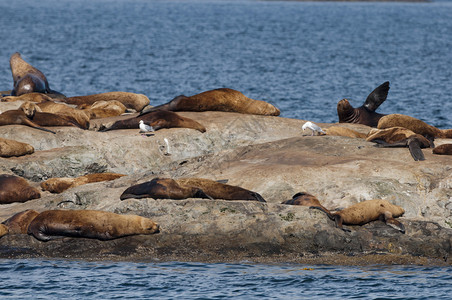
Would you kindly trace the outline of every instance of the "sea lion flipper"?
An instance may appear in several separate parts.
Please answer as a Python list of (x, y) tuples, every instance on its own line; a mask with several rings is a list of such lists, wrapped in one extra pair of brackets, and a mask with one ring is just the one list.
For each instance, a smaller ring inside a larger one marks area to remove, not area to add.
[(389, 85), (389, 81), (387, 81), (382, 84), (373, 90), (368, 96), (363, 106), (370, 111), (374, 112), (386, 99), (390, 88)]
[(420, 146), (419, 141), (418, 141), (414, 139), (410, 139), (408, 142), (408, 145), (411, 155), (415, 161), (421, 161), (425, 160), (425, 158)]
[(397, 230), (398, 230), (404, 234), (405, 234), (405, 229), (404, 225), (395, 219), (393, 218), (387, 218), (385, 222), (388, 226), (392, 227)]

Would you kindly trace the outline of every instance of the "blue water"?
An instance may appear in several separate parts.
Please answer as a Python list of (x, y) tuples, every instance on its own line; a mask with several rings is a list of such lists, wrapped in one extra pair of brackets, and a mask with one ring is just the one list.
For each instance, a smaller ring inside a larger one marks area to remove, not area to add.
[[(147, 94), (153, 105), (163, 104), (179, 94), (191, 95), (207, 90), (222, 87), (237, 89), (252, 98), (271, 102), (280, 108), (284, 117), (306, 119), (318, 122), (337, 122), (336, 103), (343, 98), (349, 98), (354, 106), (360, 106), (371, 90), (388, 79), (392, 83), (388, 98), (378, 111), (385, 113), (401, 113), (414, 116), (440, 128), (452, 128), (452, 2), (416, 3), (340, 3), (229, 1), (66, 0), (0, 0), (0, 91), (13, 87), (8, 57), (18, 50), (27, 61), (45, 73), (52, 88), (71, 96), (120, 90)], [(25, 260), (0, 260), (0, 299), (125, 299), (217, 299), (221, 298), (316, 299), (442, 299), (451, 298), (451, 268), (396, 267), (346, 267), (306, 266), (290, 264), (264, 265), (254, 264), (131, 263)]]
[(0, 22), (2, 46), (0, 50), (0, 90), (12, 88), (12, 79), (9, 68), (9, 56), (19, 50), (24, 58), (46, 74), (52, 88), (71, 96), (118, 90), (145, 93), (154, 105), (164, 103), (181, 94), (191, 95), (214, 88), (227, 87), (241, 91), (251, 98), (264, 100), (279, 106), (284, 117), (307, 119), (318, 122), (337, 122), (336, 103), (343, 98), (348, 98), (354, 106), (360, 106), (369, 93), (377, 86), (387, 80), (392, 83), (388, 99), (378, 111), (385, 113), (403, 113), (419, 118), (440, 128), (452, 128), (452, 33), (452, 2), (416, 3), (349, 3), (217, 1), (81, 0), (77, 1), (59, 0), (0, 0)]
[(245, 263), (237, 264), (209, 264), (176, 262), (160, 263), (88, 262), (57, 260), (59, 261), (37, 260), (0, 260), (0, 299), (233, 299), (424, 299), (451, 299), (452, 267), (435, 268), (407, 266), (340, 267), (330, 266), (311, 266), (291, 264), (266, 265)]

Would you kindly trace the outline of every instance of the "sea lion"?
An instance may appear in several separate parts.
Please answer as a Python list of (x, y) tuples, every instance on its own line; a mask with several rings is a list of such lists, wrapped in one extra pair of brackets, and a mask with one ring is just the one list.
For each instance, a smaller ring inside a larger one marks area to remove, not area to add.
[(1, 224), (3, 224), (8, 227), (10, 235), (11, 234), (27, 234), (28, 227), (35, 217), (39, 215), (39, 212), (36, 211), (31, 209), (29, 209), (15, 214), (11, 217), (6, 220)]
[(13, 125), (23, 125), (55, 134), (55, 132), (51, 130), (44, 128), (41, 127), (28, 118), (25, 113), (21, 110), (10, 110), (3, 112), (0, 116), (0, 126)]
[(0, 238), (5, 235), (8, 234), (8, 227), (2, 224), (0, 224)]
[(335, 221), (337, 227), (345, 231), (351, 231), (342, 227), (343, 224), (348, 225), (362, 225), (377, 220), (382, 220), (388, 225), (404, 233), (406, 232), (403, 224), (393, 218), (400, 217), (405, 212), (402, 207), (392, 204), (386, 200), (376, 199), (374, 200), (369, 200), (357, 203), (345, 209), (332, 213), (328, 210), (319, 206), (312, 206), (312, 208), (321, 210), (321, 211), (325, 212), (330, 219)]
[(410, 116), (399, 114), (390, 114), (383, 117), (379, 120), (377, 128), (384, 129), (394, 127), (403, 127), (408, 129), (416, 133), (424, 136), (428, 136), (436, 138), (452, 138), (452, 129), (439, 129), (424, 122), (420, 120)]
[(0, 204), (7, 204), (15, 202), (25, 202), (34, 199), (40, 198), (40, 192), (36, 189), (28, 184), (27, 180), (23, 178), (12, 175), (2, 174), (0, 176)]
[(41, 213), (32, 221), (28, 227), (28, 234), (32, 235), (37, 239), (41, 241), (50, 241), (48, 240), (64, 237), (77, 237), (90, 238), (102, 240), (109, 240), (132, 235), (144, 234), (149, 235), (159, 232), (159, 225), (150, 219), (135, 215), (121, 215), (110, 212), (91, 210), (49, 210)]
[(53, 101), (44, 101), (46, 102), (37, 103), (37, 105), (43, 112), (50, 113), (67, 116), (71, 117), (76, 120), (76, 123), (79, 124), (82, 129), (89, 129), (89, 122), (90, 118), (88, 114), (82, 110), (74, 108), (68, 105), (61, 103), (57, 103)]
[(326, 129), (326, 133), (327, 135), (336, 136), (341, 136), (355, 138), (366, 138), (366, 134), (347, 128), (339, 126), (332, 126)]
[(168, 103), (154, 107), (145, 108), (142, 112), (141, 115), (157, 110), (180, 111), (194, 111), (198, 112), (207, 111), (217, 111), (234, 112), (248, 114), (263, 115), (278, 116), (280, 113), (279, 109), (271, 104), (264, 101), (251, 99), (247, 97), (240, 92), (229, 88), (221, 88), (219, 89), (211, 90), (195, 95), (188, 97), (181, 95), (176, 97)]
[(374, 112), (386, 99), (388, 94), (389, 88), (389, 82), (387, 81), (382, 84), (372, 91), (368, 96), (366, 100), (362, 106), (357, 108), (353, 108), (347, 99), (343, 99), (338, 102), (337, 107), (337, 111), (339, 119), (339, 123), (357, 123), (367, 125), (367, 126), (376, 127), (380, 118), (385, 115)]
[(24, 143), (8, 139), (0, 138), (0, 157), (4, 157), (21, 156), (34, 153), (34, 149), (31, 145)]
[(124, 191), (120, 197), (121, 200), (132, 198), (140, 199), (141, 198), (168, 199), (173, 199), (177, 200), (181, 199), (192, 198), (222, 199), (227, 200), (248, 200), (265, 202), (261, 195), (255, 192), (244, 189), (240, 187), (225, 184), (212, 180), (197, 178), (186, 178), (175, 180), (167, 178), (155, 178), (150, 181), (129, 187)]
[(11, 56), (10, 61), (10, 66), (13, 78), (13, 88), (11, 92), (11, 96), (19, 96), (23, 94), (36, 92), (40, 93), (51, 94), (61, 94), (57, 92), (50, 89), (47, 79), (43, 73), (39, 70), (23, 60), (20, 54), (17, 52)]
[(122, 129), (138, 129), (140, 120), (142, 120), (147, 124), (151, 126), (156, 130), (163, 128), (188, 128), (195, 129), (203, 133), (207, 130), (205, 127), (199, 123), (189, 118), (183, 117), (173, 112), (169, 111), (154, 111), (141, 116), (132, 117), (127, 119), (116, 121), (112, 125), (108, 126), (102, 125), (100, 131), (106, 131)]
[(109, 101), (98, 101), (92, 104), (93, 105), (83, 104), (76, 107), (79, 109), (81, 109), (87, 113), (90, 117), (90, 119), (106, 118), (109, 117), (118, 116), (126, 112), (126, 106), (120, 102), (116, 100)]
[(76, 119), (69, 115), (62, 115), (45, 112), (42, 112), (41, 108), (35, 103), (27, 101), (22, 104), (20, 108), (27, 116), (27, 117), (40, 126), (74, 126), (82, 129), (86, 129), (82, 125), (78, 123)]
[(126, 175), (114, 173), (92, 173), (94, 174), (89, 174), (82, 176), (74, 178), (51, 178), (45, 181), (40, 184), (42, 190), (51, 192), (52, 193), (60, 193), (70, 188), (90, 183), (113, 180), (121, 177)]
[(382, 147), (404, 147), (408, 146), (410, 153), (415, 161), (421, 161), (425, 160), (425, 158), (421, 148), (425, 148), (434, 147), (433, 138), (428, 139), (421, 135), (417, 134), (410, 130), (402, 127), (392, 127), (394, 128), (380, 129), (376, 129), (371, 131), (366, 139), (368, 141), (377, 143), (377, 146)]
[(35, 92), (31, 93), (23, 94), (19, 96), (5, 96), (1, 98), (1, 102), (8, 102), (23, 101), (27, 101), (34, 102), (38, 103), (46, 101), (51, 101), (54, 99), (49, 96), (50, 95)]
[(438, 146), (433, 149), (433, 154), (442, 155), (452, 155), (452, 144), (444, 144), (439, 146)]
[(149, 105), (150, 102), (148, 97), (142, 94), (139, 94), (127, 92), (108, 92), (106, 93), (95, 94), (93, 95), (81, 96), (69, 97), (63, 101), (69, 104), (79, 105), (86, 104), (91, 105), (99, 101), (109, 101), (116, 100), (122, 103), (128, 108), (134, 109), (135, 111), (140, 112), (145, 106)]
[(283, 201), (281, 204), (294, 205), (306, 206), (313, 207), (320, 207), (318, 208), (325, 211), (329, 211), (324, 207), (323, 207), (318, 199), (314, 196), (310, 194), (302, 192), (298, 193), (297, 193), (291, 198), (293, 199)]

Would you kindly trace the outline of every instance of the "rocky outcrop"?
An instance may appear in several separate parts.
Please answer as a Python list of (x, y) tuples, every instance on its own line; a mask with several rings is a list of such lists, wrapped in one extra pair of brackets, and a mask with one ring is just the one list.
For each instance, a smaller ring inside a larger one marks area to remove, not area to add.
[[(161, 129), (146, 137), (141, 136), (138, 129), (103, 132), (73, 128), (54, 128), (55, 135), (23, 126), (13, 125), (0, 127), (0, 137), (26, 142), (35, 148), (35, 153), (22, 157), (0, 158), (0, 172), (22, 176), (38, 187), (41, 182), (51, 177), (75, 177), (98, 172), (114, 172), (128, 175), (112, 181), (92, 183), (69, 189), (60, 194), (41, 193), (42, 198), (22, 203), (2, 205), (0, 221), (6, 219), (15, 213), (27, 209), (41, 211), (51, 209), (94, 209), (145, 216), (160, 224), (161, 233), (151, 236), (137, 236), (108, 241), (66, 238), (43, 243), (25, 235), (6, 235), (0, 239), (0, 257), (29, 257), (36, 256), (96, 259), (160, 259), (202, 261), (236, 261), (241, 259), (260, 261), (288, 261), (343, 264), (397, 263), (450, 264), (452, 229), (452, 169), (449, 156), (433, 155), (430, 149), (423, 149), (426, 161), (414, 161), (407, 148), (378, 148), (363, 139), (334, 136), (302, 136), (301, 127), (305, 121), (285, 118), (216, 112), (185, 112), (180, 115), (196, 120), (208, 129), (205, 133), (190, 129)], [(157, 176), (174, 178), (193, 177), (221, 180), (260, 193), (267, 202), (210, 200), (200, 199), (175, 200), (133, 199), (121, 201), (118, 196), (129, 186), (151, 180)], [(379, 221), (362, 226), (347, 226), (352, 232), (343, 232), (321, 212), (304, 207), (279, 204), (301, 191), (315, 195), (328, 210), (341, 209), (363, 200), (385, 199), (406, 209), (405, 215), (398, 219), (406, 226), (405, 235)], [(366, 134), (371, 128), (362, 125), (338, 124)], [(99, 128), (101, 123), (125, 117), (92, 120), (92, 128)], [(324, 129), (336, 124), (319, 124)], [(437, 146), (449, 140), (435, 140)]]

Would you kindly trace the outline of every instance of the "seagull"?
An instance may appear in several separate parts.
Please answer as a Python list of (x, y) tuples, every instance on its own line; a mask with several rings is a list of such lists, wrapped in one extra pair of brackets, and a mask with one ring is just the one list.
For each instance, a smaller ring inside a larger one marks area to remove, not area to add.
[[(153, 127), (146, 124), (144, 124), (143, 120), (140, 120), (139, 123), (140, 133), (145, 132), (153, 132), (155, 131)], [(140, 134), (144, 137), (146, 135), (142, 134)]]
[(310, 128), (312, 132), (311, 136), (313, 136), (315, 132), (316, 134), (317, 132), (321, 133), (326, 134), (319, 126), (309, 121), (302, 126), (303, 133), (308, 127), (309, 130)]

